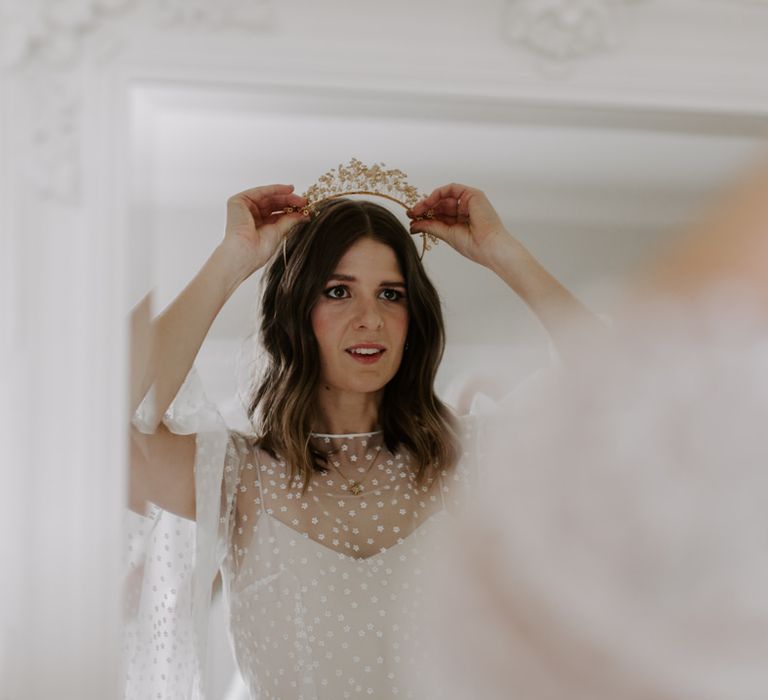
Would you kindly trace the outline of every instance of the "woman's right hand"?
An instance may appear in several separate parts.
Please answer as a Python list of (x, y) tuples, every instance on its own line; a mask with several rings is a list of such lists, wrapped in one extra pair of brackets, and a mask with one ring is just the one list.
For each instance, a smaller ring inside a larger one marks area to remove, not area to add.
[(289, 230), (298, 222), (310, 218), (300, 212), (285, 213), (281, 210), (287, 207), (301, 208), (307, 205), (306, 198), (293, 193), (294, 185), (275, 184), (249, 189), (232, 196), (227, 200), (227, 221), (223, 245), (233, 251), (243, 269), (244, 278), (264, 265), (271, 257)]

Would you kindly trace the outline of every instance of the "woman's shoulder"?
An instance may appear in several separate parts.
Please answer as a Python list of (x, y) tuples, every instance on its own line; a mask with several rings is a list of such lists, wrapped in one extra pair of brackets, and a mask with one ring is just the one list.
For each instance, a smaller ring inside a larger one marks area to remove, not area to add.
[(479, 417), (477, 413), (464, 413), (462, 414), (455, 414), (455, 418), (460, 438), (465, 439), (474, 435), (477, 429)]
[(240, 430), (230, 430), (230, 441), (234, 449), (245, 458), (254, 466), (258, 465), (267, 468), (281, 466), (285, 462), (268, 446), (268, 441), (252, 432)]
[(259, 438), (252, 433), (241, 429), (228, 429), (227, 458), (225, 465), (225, 472), (235, 472), (239, 479), (244, 471), (253, 469), (263, 464), (270, 459), (270, 455), (263, 447)]

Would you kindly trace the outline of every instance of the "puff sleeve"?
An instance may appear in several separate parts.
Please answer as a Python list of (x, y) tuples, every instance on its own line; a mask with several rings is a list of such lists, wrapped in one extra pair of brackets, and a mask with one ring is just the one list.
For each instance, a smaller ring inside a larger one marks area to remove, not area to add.
[[(163, 416), (163, 422), (172, 433), (196, 435), (196, 452), (194, 468), (196, 504), (196, 520), (192, 522), (149, 504), (143, 516), (127, 511), (126, 527), (124, 620), (123, 689), (125, 700), (153, 698), (195, 700), (205, 699), (206, 644), (213, 583), (227, 551), (233, 526), (236, 496), (243, 455), (249, 442), (246, 436), (228, 428), (219, 410), (206, 396), (197, 371), (193, 366), (172, 404)], [(132, 423), (141, 432), (150, 432), (155, 422), (151, 414), (152, 396), (151, 389), (133, 416)]]

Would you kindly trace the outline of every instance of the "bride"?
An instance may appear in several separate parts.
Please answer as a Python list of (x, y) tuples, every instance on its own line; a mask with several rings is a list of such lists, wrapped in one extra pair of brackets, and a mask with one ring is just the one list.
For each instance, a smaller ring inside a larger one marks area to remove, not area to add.
[[(410, 231), (388, 210), (370, 201), (335, 198), (313, 207), (289, 185), (269, 185), (246, 190), (228, 199), (226, 234), (197, 275), (153, 324), (153, 384), (143, 403), (146, 420), (141, 430), (131, 426), (130, 508), (142, 514), (149, 503), (196, 524), (192, 598), (171, 611), (186, 606), (194, 621), (191, 630), (179, 625), (163, 633), (173, 657), (192, 636), (197, 659), (187, 671), (202, 675), (206, 613), (214, 574), (220, 570), (228, 608), (231, 640), (241, 674), (253, 698), (411, 697), (408, 680), (428, 658), (428, 650), (420, 645), (417, 613), (430, 592), (423, 587), (424, 536), (464, 503), (475, 479), (482, 428), (474, 416), (458, 416), (435, 395), (433, 385), (445, 342), (439, 295), (425, 273), (411, 236), (429, 233), (500, 276), (536, 313), (567, 362), (573, 325), (599, 328), (599, 322), (507, 231), (482, 190), (454, 183), (439, 188), (407, 209)], [(167, 410), (195, 393), (193, 363), (210, 326), (234, 290), (255, 271), (265, 267), (260, 333), (266, 361), (248, 408), (254, 434), (230, 431), (212, 409), (208, 420), (176, 421)], [(131, 662), (130, 681), (138, 694), (150, 677), (171, 685), (149, 653), (143, 665)], [(152, 622), (155, 641), (163, 622)]]

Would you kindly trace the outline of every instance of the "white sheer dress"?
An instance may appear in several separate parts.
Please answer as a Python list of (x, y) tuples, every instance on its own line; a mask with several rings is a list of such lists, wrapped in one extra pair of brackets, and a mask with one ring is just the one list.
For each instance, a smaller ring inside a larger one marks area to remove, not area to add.
[(222, 520), (228, 529), (229, 546), (222, 567), (233, 645), (241, 673), (253, 697), (283, 699), (377, 697), (412, 697), (409, 677), (428, 661), (419, 643), (418, 613), (424, 596), (430, 593), (422, 584), (425, 537), (449, 515), (445, 508), (457, 497), (454, 477), (441, 473), (429, 485), (417, 486), (407, 451), (388, 452), (381, 432), (349, 435), (313, 435), (311, 439), (322, 451), (332, 451), (327, 474), (314, 474), (304, 497), (299, 482), (290, 482), (287, 465), (259, 449), (254, 440), (238, 434), (231, 434), (223, 473), (229, 501)]
[[(212, 585), (220, 570), (229, 614), (231, 646), (241, 674), (253, 699), (314, 700), (366, 697), (414, 697), (409, 680), (427, 660), (419, 639), (418, 613), (424, 596), (431, 593), (422, 586), (425, 539), (445, 522), (470, 494), (477, 470), (477, 415), (471, 414), (460, 418), (464, 454), (457, 467), (418, 487), (407, 450), (387, 451), (381, 432), (340, 436), (311, 435), (316, 447), (331, 453), (327, 473), (315, 473), (304, 496), (299, 482), (290, 483), (288, 466), (261, 450), (252, 436), (228, 429), (215, 406), (206, 400), (194, 368), (163, 421), (175, 433), (196, 435), (196, 522), (188, 521), (151, 506), (144, 518), (129, 512), (126, 583), (124, 698), (205, 698), (206, 640)], [(149, 395), (132, 420), (141, 430), (149, 420)]]

